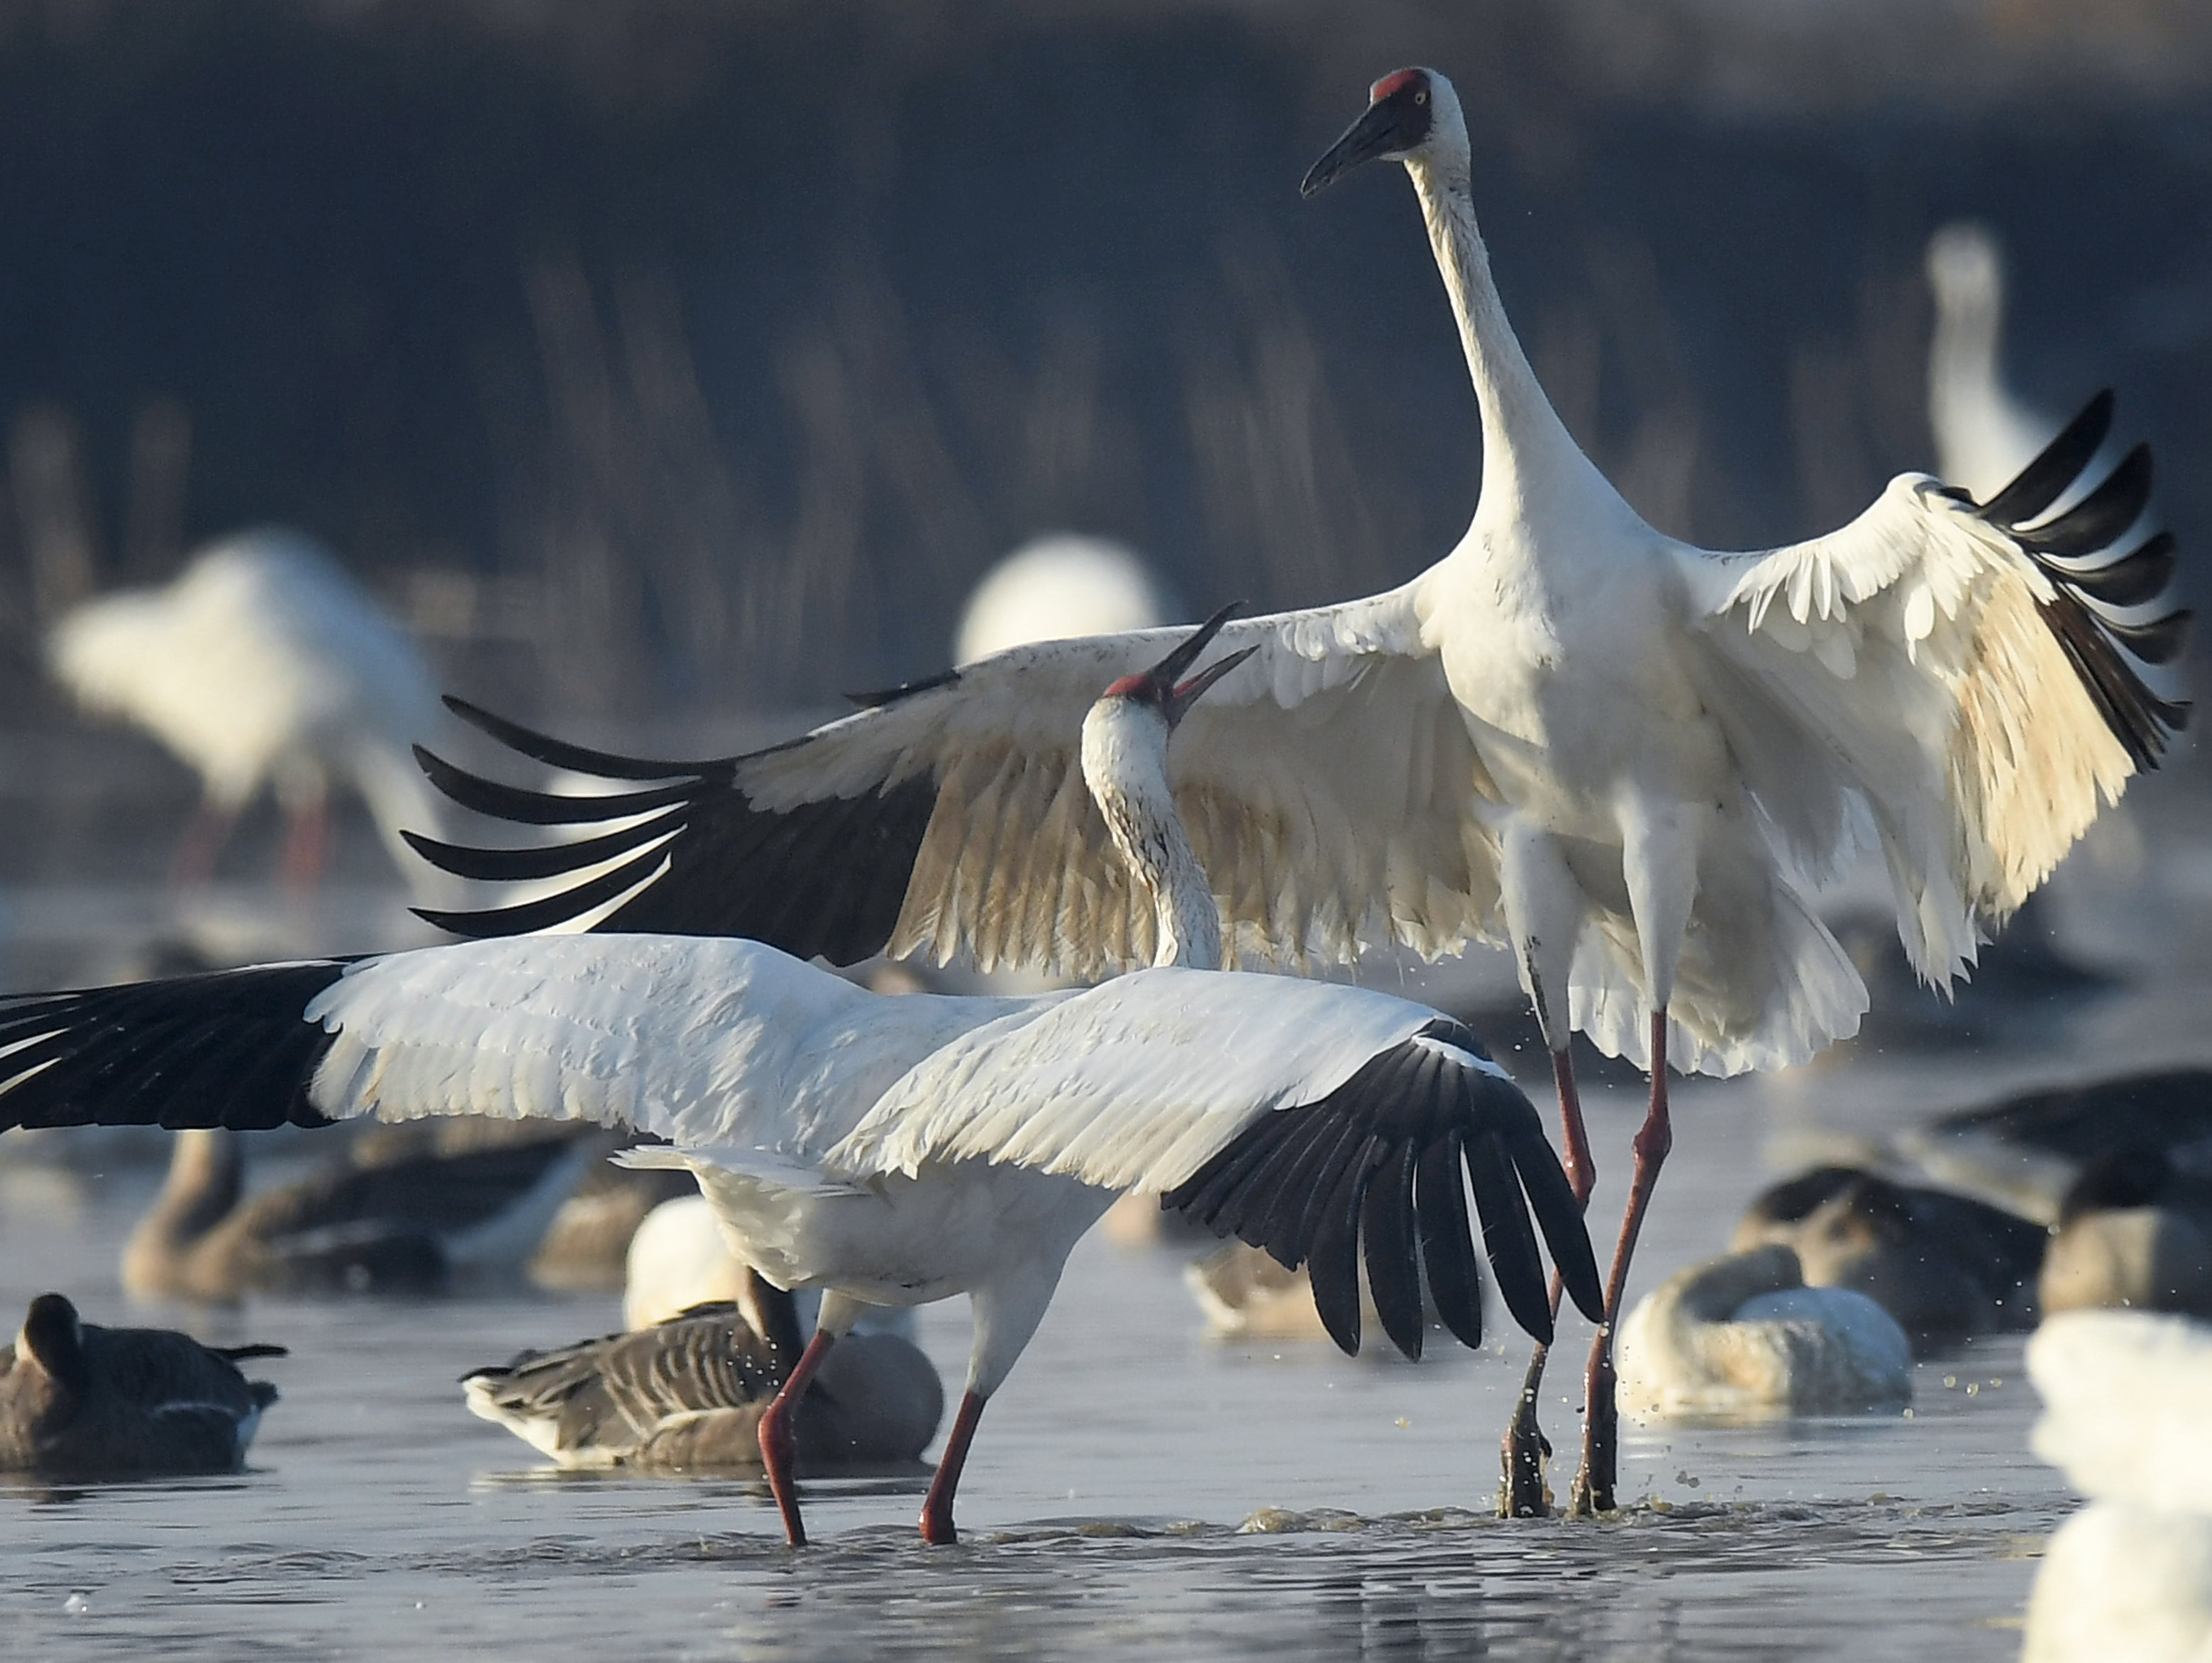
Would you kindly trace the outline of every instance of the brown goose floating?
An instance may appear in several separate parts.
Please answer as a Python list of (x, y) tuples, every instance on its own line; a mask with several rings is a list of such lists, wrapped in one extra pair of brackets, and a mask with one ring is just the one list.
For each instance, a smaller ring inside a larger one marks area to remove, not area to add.
[(126, 1246), (121, 1266), (124, 1288), (136, 1297), (225, 1301), (252, 1294), (305, 1295), (345, 1292), (427, 1293), (471, 1276), (520, 1275), (563, 1200), (599, 1150), (596, 1144), (568, 1138), (410, 1156), (371, 1165), (343, 1165), (243, 1199), (244, 1157), (239, 1133), (216, 1127), (178, 1132), (168, 1179)]
[[(463, 1378), (471, 1411), (506, 1428), (566, 1468), (626, 1467), (671, 1472), (761, 1468), (759, 1421), (801, 1354), (803, 1343), (791, 1296), (747, 1272), (748, 1298), (698, 1306), (654, 1326), (544, 1352), (525, 1352), (503, 1367), (480, 1368)], [(831, 1350), (794, 1411), (799, 1472), (899, 1466), (915, 1464), (936, 1431), (943, 1409), (942, 1386), (933, 1365), (915, 1346), (895, 1335), (857, 1332)]]
[(273, 1384), (246, 1379), (237, 1365), (244, 1360), (286, 1355), (285, 1347), (264, 1344), (213, 1349), (173, 1330), (109, 1328), (84, 1323), (67, 1297), (51, 1292), (34, 1298), (11, 1351), (0, 1355), (0, 1470), (60, 1478), (125, 1477), (230, 1472), (239, 1468), (264, 1411), (278, 1396)]

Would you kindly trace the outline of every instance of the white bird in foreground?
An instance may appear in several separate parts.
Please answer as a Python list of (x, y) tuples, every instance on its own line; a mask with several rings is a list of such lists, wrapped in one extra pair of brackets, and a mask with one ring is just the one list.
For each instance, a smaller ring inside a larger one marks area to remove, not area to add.
[(2032, 1436), (2035, 1453), (2060, 1469), (2092, 1502), (2062, 1526), (2046, 1547), (2027, 1615), (2023, 1663), (2099, 1663), (2112, 1658), (2138, 1663), (2203, 1663), (2212, 1657), (2212, 1326), (2173, 1316), (2116, 1311), (2069, 1313), (2047, 1320), (2027, 1348), (2027, 1368), (2046, 1408)]
[(1148, 671), (1116, 681), (1085, 720), (1084, 771), (1134, 881), (1155, 899), (1159, 964), (1091, 989), (1016, 998), (879, 995), (769, 948), (742, 940), (611, 936), (543, 936), (0, 999), (0, 1126), (148, 1121), (247, 1126), (465, 1113), (621, 1123), (662, 1137), (696, 1177), (738, 1253), (775, 1285), (823, 1290), (818, 1329), (762, 1425), (763, 1459), (794, 1545), (805, 1539), (791, 1476), (791, 1405), (866, 1306), (910, 1306), (968, 1292), (975, 1325), (967, 1389), (921, 1518), (927, 1540), (952, 1540), (952, 1495), (980, 1415), (1042, 1319), (1072, 1246), (1122, 1190), (1149, 1189), (1207, 1225), (1312, 1267), (1316, 1303), (1340, 1346), (1358, 1347), (1359, 1247), (1385, 1332), (1411, 1356), (1422, 1349), (1422, 1276), (1447, 1328), (1470, 1345), (1480, 1339), (1480, 1296), (1464, 1187), (1470, 1183), (1502, 1300), (1533, 1334), (1552, 1326), (1530, 1208), (1578, 1305), (1597, 1309), (1597, 1272), (1571, 1192), (1532, 1106), (1465, 1027), (1422, 1005), (1362, 989), (1218, 969), (1218, 919), (1167, 790), (1170, 731), (1236, 656), (1177, 683), (1220, 622), (1217, 617)]
[[(1566, 1050), (1572, 1030), (1650, 1069), (1653, 1083), (1608, 1291), (1612, 1314), (1669, 1132), (1664, 1066), (1726, 1072), (1800, 1063), (1858, 1023), (1865, 987), (1807, 896), (1866, 840), (1885, 855), (1906, 952), (1923, 977), (1947, 985), (2136, 771), (2154, 766), (2188, 707), (2144, 678), (2182, 652), (2188, 616), (2168, 600), (2172, 542), (2128, 543), (2150, 482), (2141, 449), (2064, 514), (2039, 521), (2087, 465), (2110, 421), (2102, 395), (2018, 479), (1984, 506), (1924, 475), (1900, 476), (1856, 521), (1821, 538), (1769, 551), (1716, 555), (1645, 525), (1580, 451), (1547, 400), (1507, 320), (1474, 221), (1468, 133), (1449, 82), (1418, 68), (1377, 82), (1370, 110), (1308, 175), (1309, 191), (1367, 159), (1398, 158), (1413, 177), (1474, 381), (1483, 427), (1481, 493), (1468, 533), (1440, 564), (1384, 595), (1229, 625), (1224, 645), (1255, 649), (1179, 735), (1169, 779), (1238, 957), (1342, 960), (1392, 943), (1433, 957), (1482, 938), (1510, 944), (1553, 1053), (1577, 1192), (1594, 1180)], [(459, 933), (485, 936), (573, 920), (600, 928), (742, 932), (844, 962), (886, 949), (1091, 974), (1149, 959), (1152, 907), (1120, 863), (1076, 771), (1079, 727), (1096, 687), (1157, 654), (1161, 638), (1141, 634), (1023, 647), (906, 689), (786, 746), (692, 763), (626, 758), (569, 746), (459, 705), (461, 713), (526, 756), (635, 786), (605, 798), (556, 798), (425, 762), (463, 804), (526, 824), (614, 828), (576, 843), (490, 852), (417, 841), (434, 862), (472, 880), (574, 878), (564, 893), (509, 908), (429, 915)], [(1612, 1505), (1614, 1462), (1607, 1333), (1594, 1349), (1578, 1508)], [(1535, 1429), (1516, 1423), (1516, 1472), (1534, 1472)]]
[(237, 535), (210, 547), (167, 586), (106, 595), (70, 611), (54, 628), (47, 646), (52, 672), (87, 708), (123, 718), (149, 731), (203, 776), (204, 800), (176, 860), (180, 879), (205, 880), (239, 812), (264, 786), (273, 786), (289, 820), (283, 875), (294, 887), (310, 888), (319, 876), (326, 842), (328, 793), (335, 780), (360, 792), (402, 871), (420, 874), (420, 864), (399, 840), (400, 828), (437, 825), (442, 806), (413, 766), (409, 748), (432, 737), (441, 722), (434, 683), (416, 647), (319, 545), (298, 532), (270, 530)]

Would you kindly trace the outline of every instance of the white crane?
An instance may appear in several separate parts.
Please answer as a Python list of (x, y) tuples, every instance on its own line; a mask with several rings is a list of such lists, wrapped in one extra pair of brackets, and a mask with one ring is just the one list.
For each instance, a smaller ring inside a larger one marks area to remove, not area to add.
[(1087, 990), (1011, 998), (879, 995), (755, 942), (716, 938), (568, 935), (501, 940), (0, 1000), (0, 1126), (100, 1123), (266, 1125), (465, 1113), (623, 1124), (659, 1137), (699, 1180), (737, 1253), (776, 1286), (823, 1291), (817, 1332), (762, 1423), (763, 1458), (793, 1543), (805, 1539), (791, 1474), (791, 1405), (866, 1306), (908, 1307), (967, 1291), (975, 1320), (968, 1385), (921, 1518), (927, 1540), (952, 1539), (952, 1496), (980, 1415), (1042, 1319), (1071, 1247), (1122, 1190), (1149, 1189), (1200, 1222), (1312, 1266), (1316, 1302), (1340, 1345), (1358, 1347), (1359, 1253), (1387, 1335), (1410, 1356), (1422, 1349), (1422, 1276), (1444, 1325), (1469, 1344), (1480, 1338), (1480, 1297), (1463, 1185), (1470, 1182), (1502, 1301), (1533, 1334), (1552, 1326), (1530, 1209), (1577, 1304), (1597, 1310), (1598, 1276), (1572, 1193), (1529, 1102), (1463, 1026), (1424, 1006), (1362, 989), (1218, 969), (1218, 918), (1168, 790), (1167, 738), (1186, 709), (1241, 653), (1178, 683), (1221, 622), (1218, 616), (1149, 671), (1117, 680), (1085, 720), (1084, 772), (1133, 882), (1153, 899), (1158, 965)]
[[(1509, 326), (1475, 222), (1467, 130), (1449, 82), (1419, 68), (1377, 82), (1368, 112), (1308, 175), (1309, 192), (1367, 159), (1398, 158), (1413, 178), (1475, 385), (1483, 430), (1481, 493), (1467, 536), (1437, 566), (1384, 595), (1229, 625), (1223, 643), (1257, 651), (1190, 719), (1170, 762), (1177, 803), (1240, 955), (1340, 960), (1389, 942), (1434, 956), (1483, 937), (1510, 944), (1553, 1053), (1577, 1192), (1593, 1181), (1566, 1047), (1571, 1030), (1652, 1071), (1607, 1309), (1613, 1314), (1652, 1182), (1670, 1144), (1664, 1066), (1723, 1073), (1798, 1063), (1857, 1025), (1865, 988), (1806, 896), (1864, 841), (1886, 858), (1905, 948), (1921, 976), (1948, 985), (2136, 771), (2154, 766), (2188, 708), (2152, 670), (2181, 653), (2189, 616), (2171, 604), (2172, 541), (2129, 542), (2150, 483), (2141, 448), (2062, 515), (2039, 519), (2075, 483), (2110, 423), (2103, 395), (1986, 505), (1922, 474), (1899, 476), (1861, 517), (1832, 535), (1773, 550), (1722, 555), (1676, 542), (1642, 523), (1566, 434)], [(634, 786), (599, 798), (556, 798), (424, 762), (463, 804), (528, 824), (611, 828), (586, 841), (515, 852), (416, 845), (459, 876), (485, 880), (574, 876), (564, 893), (506, 909), (428, 914), (457, 932), (483, 936), (569, 920), (601, 928), (742, 932), (844, 962), (884, 949), (1090, 973), (1145, 961), (1152, 921), (1076, 778), (1077, 734), (1093, 689), (1161, 650), (1143, 634), (1024, 647), (909, 687), (789, 744), (739, 757), (662, 762), (585, 751), (457, 704), (461, 713), (526, 756)], [(1594, 1349), (1579, 1504), (1611, 1505), (1613, 1460), (1607, 1332)]]
[(1943, 226), (1932, 235), (1926, 251), (1926, 273), (1936, 308), (1927, 383), (1929, 416), (1941, 476), (1982, 501), (1992, 497), (2026, 467), (2063, 425), (2060, 421), (2020, 401), (2005, 380), (2001, 357), (2004, 300), (2003, 268), (1996, 241), (1985, 226), (1963, 222)]
[(1156, 577), (1133, 549), (1108, 538), (1058, 532), (1030, 540), (994, 567), (973, 590), (963, 610), (954, 646), (954, 664), (967, 665), (1012, 647), (1037, 641), (1158, 628), (1171, 622), (1176, 610)]
[(87, 708), (122, 718), (148, 731), (203, 777), (204, 799), (176, 859), (179, 879), (196, 883), (208, 877), (236, 816), (263, 787), (273, 787), (289, 820), (283, 874), (294, 888), (313, 887), (324, 860), (330, 787), (337, 780), (360, 791), (401, 870), (415, 877), (422, 868), (398, 839), (399, 828), (435, 825), (441, 805), (410, 760), (409, 747), (434, 735), (441, 719), (433, 679), (414, 644), (317, 543), (296, 531), (266, 530), (240, 534), (211, 545), (167, 586), (105, 595), (68, 612), (52, 630), (47, 655), (54, 674)]

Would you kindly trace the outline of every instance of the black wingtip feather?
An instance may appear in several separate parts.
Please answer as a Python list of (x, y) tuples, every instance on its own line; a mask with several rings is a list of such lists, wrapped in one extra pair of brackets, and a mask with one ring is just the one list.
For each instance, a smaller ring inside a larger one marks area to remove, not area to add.
[(2084, 568), (2039, 561), (2051, 578), (2105, 605), (2118, 608), (2135, 607), (2155, 599), (2172, 581), (2178, 562), (2176, 540), (2172, 531), (2160, 531), (2127, 554), (2100, 566)]
[(287, 1123), (317, 1126), (329, 1122), (308, 1101), (308, 1085), (333, 1036), (302, 1014), (315, 997), (341, 976), (349, 961), (328, 960), (191, 975), (62, 993), (0, 997), (0, 1128), (97, 1125), (254, 1129)]
[(1409, 1361), (1418, 1361), (1422, 1354), (1425, 1326), (1414, 1212), (1415, 1169), (1421, 1150), (1409, 1140), (1392, 1150), (1368, 1184), (1360, 1217), (1369, 1290), (1385, 1334)]
[(1416, 1216), (1420, 1233), (1422, 1258), (1431, 1297), (1444, 1326), (1467, 1347), (1480, 1348), (1483, 1337), (1481, 1291), (1467, 1211), (1460, 1132), (1455, 1127), (1422, 1151), (1417, 1180)]
[(495, 714), (450, 694), (442, 701), (457, 717), (518, 753), (548, 766), (614, 780), (644, 781), (712, 774), (728, 771), (738, 759), (732, 757), (692, 762), (636, 758), (564, 742)]
[(2103, 443), (2112, 424), (2114, 400), (2111, 389), (2101, 390), (2024, 470), (1983, 508), (1981, 517), (1993, 524), (2013, 528), (2045, 512), (2075, 482)]
[(1480, 1042), (1462, 1025), (1441, 1017), (1417, 1035), (1375, 1055), (1338, 1089), (1316, 1102), (1273, 1110), (1257, 1119), (1163, 1199), (1163, 1205), (1269, 1252), (1287, 1265), (1309, 1265), (1318, 1311), (1333, 1339), (1349, 1350), (1358, 1340), (1358, 1274), (1363, 1242), (1368, 1283), (1386, 1332), (1409, 1356), (1419, 1353), (1421, 1274), (1448, 1329), (1469, 1346), (1481, 1344), (1480, 1287), (1465, 1189), (1472, 1186), (1487, 1256), (1507, 1308), (1528, 1332), (1548, 1340), (1553, 1324), (1531, 1202), (1579, 1307), (1595, 1307), (1596, 1265), (1571, 1193), (1532, 1106), (1509, 1080), (1490, 1070)]
[(2109, 731), (2139, 772), (2157, 768), (2174, 733), (2186, 725), (2188, 706), (2154, 694), (2138, 672), (2139, 666), (2170, 664), (2187, 649), (2191, 614), (2178, 608), (2146, 621), (2121, 622), (2091, 604), (2118, 608), (2151, 607), (2168, 592), (2176, 566), (2175, 542), (2168, 532), (2148, 537), (2136, 549), (2093, 566), (2082, 563), (2108, 550), (2138, 523), (2149, 504), (2154, 473), (2149, 447), (2139, 444), (2080, 501), (2044, 525), (2028, 525), (2077, 483), (2110, 431), (2113, 401), (2109, 391), (2100, 393), (2021, 475), (1980, 511), (1981, 518), (2004, 531), (2051, 585), (2052, 595), (2038, 602), (2039, 610)]
[(2153, 483), (2153, 463), (2148, 446), (2139, 443), (2086, 497), (2051, 522), (2030, 530), (2015, 530), (2014, 536), (2032, 553), (2059, 559), (2075, 559), (2110, 546), (2136, 524), (2150, 499)]

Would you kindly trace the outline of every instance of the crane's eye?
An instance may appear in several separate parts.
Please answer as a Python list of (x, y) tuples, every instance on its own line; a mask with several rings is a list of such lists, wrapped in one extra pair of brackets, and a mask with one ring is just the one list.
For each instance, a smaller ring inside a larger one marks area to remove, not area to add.
[(1416, 105), (1425, 105), (1429, 100), (1429, 94), (1426, 88), (1422, 88), (1415, 93), (1413, 101)]

